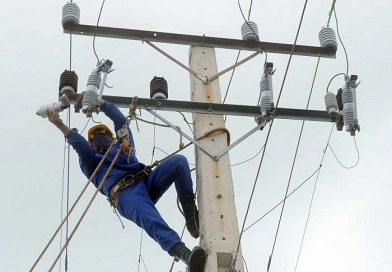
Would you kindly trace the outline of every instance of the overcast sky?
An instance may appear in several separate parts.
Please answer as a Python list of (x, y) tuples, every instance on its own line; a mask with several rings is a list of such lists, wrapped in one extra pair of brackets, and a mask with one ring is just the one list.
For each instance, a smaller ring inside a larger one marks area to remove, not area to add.
[[(286, 272), (295, 270), (298, 255), (297, 272), (392, 271), (391, 197), (392, 181), (391, 158), (391, 77), (392, 47), (390, 1), (338, 1), (336, 5), (340, 34), (347, 51), (349, 60), (349, 74), (357, 74), (361, 83), (357, 90), (359, 122), (362, 130), (355, 136), (361, 159), (353, 169), (342, 168), (328, 147), (323, 163), (301, 252), (300, 248), (315, 180), (315, 176), (287, 200), (275, 248), (270, 271)], [(71, 67), (79, 75), (79, 92), (85, 88), (88, 76), (96, 64), (91, 37), (72, 36), (72, 63), (70, 63), (70, 37), (61, 30), (61, 11), (66, 1), (3, 1), (0, 29), (2, 104), (0, 108), (2, 133), (1, 153), (3, 157), (0, 169), (2, 180), (0, 239), (0, 270), (9, 272), (28, 271), (61, 221), (63, 182), (63, 168), (67, 174), (67, 150), (61, 133), (45, 119), (37, 116), (36, 111), (42, 105), (57, 101), (60, 74)], [(68, 249), (68, 271), (169, 271), (172, 260), (156, 243), (131, 222), (124, 220), (124, 230), (104, 197), (99, 195), (72, 240)], [(243, 20), (236, 1), (180, 1), (131, 1), (107, 0), (103, 9), (100, 25), (135, 29), (240, 39)], [(149, 97), (149, 82), (155, 76), (163, 76), (169, 83), (169, 99), (190, 101), (189, 74), (146, 44), (136, 41), (96, 38), (96, 48), (99, 58), (112, 60), (115, 71), (109, 75), (107, 83), (114, 88), (105, 90), (105, 95)], [(275, 120), (246, 224), (252, 224), (283, 199), (287, 185), (302, 122)], [(261, 41), (293, 43), (304, 4), (303, 0), (260, 1), (253, 1), (251, 19), (258, 25)], [(248, 271), (265, 271), (273, 244), (280, 214), (280, 207), (243, 233), (242, 248)], [(319, 167), (332, 125), (328, 123), (306, 122), (289, 192), (305, 180)], [(318, 58), (293, 56), (279, 106), (287, 108), (305, 109)], [(139, 160), (148, 163), (176, 150), (179, 142), (178, 134), (170, 129), (139, 123), (140, 132), (133, 121), (132, 126)], [(259, 83), (265, 57), (264, 53), (241, 66), (235, 72), (226, 103), (255, 106), (259, 93)], [(250, 161), (232, 168), (238, 223), (242, 227), (261, 154)], [(332, 1), (309, 1), (297, 44), (319, 46), (318, 33), (327, 22)], [(321, 59), (309, 109), (323, 110), (327, 84), (334, 75), (347, 70), (343, 46), (339, 44), (336, 59)], [(346, 132), (333, 130), (330, 145), (343, 166), (354, 166), (358, 157), (353, 138)], [(243, 162), (257, 154), (266, 139), (266, 129), (255, 133), (230, 152), (231, 164)], [(176, 206), (176, 196), (173, 186), (157, 205), (163, 216), (176, 231), (181, 233), (184, 221)], [(70, 204), (75, 200), (86, 181), (79, 168), (77, 157), (72, 149), (69, 162)], [(234, 141), (257, 125), (251, 117), (228, 117), (226, 124)], [(102, 1), (80, 0), (81, 24), (96, 24)], [(289, 55), (268, 54), (268, 59), (277, 69), (273, 79), (276, 98), (281, 87)], [(35, 270), (47, 272), (59, 251), (60, 240), (58, 236)], [(157, 44), (183, 63), (188, 64), (189, 46)], [(218, 69), (222, 70), (235, 62), (238, 51), (216, 49)], [(92, 185), (70, 219), (69, 228), (70, 233), (94, 191)], [(192, 134), (182, 116), (178, 113), (158, 112), (190, 134)], [(71, 125), (82, 132), (88, 120), (84, 115), (75, 113), (71, 108)], [(219, 79), (223, 98), (230, 80), (230, 72)], [(329, 90), (334, 92), (345, 84), (341, 76), (332, 81)], [(195, 163), (193, 146), (182, 152), (191, 163)], [(198, 244), (186, 231), (183, 239), (190, 248)], [(242, 7), (247, 17), (250, 1), (242, 1)], [(173, 271), (185, 271), (184, 264), (176, 263)], [(102, 113), (94, 116), (95, 121), (107, 122)], [(148, 112), (142, 112), (143, 119), (155, 120)], [(63, 258), (60, 266), (56, 266), (55, 271), (65, 271)], [(336, 23), (333, 16), (330, 26), (336, 30)], [(251, 52), (242, 52), (241, 58), (248, 56)], [(139, 252), (143, 260), (138, 268)], [(67, 121), (67, 111), (60, 116)], [(192, 121), (191, 114), (186, 114), (187, 121)]]

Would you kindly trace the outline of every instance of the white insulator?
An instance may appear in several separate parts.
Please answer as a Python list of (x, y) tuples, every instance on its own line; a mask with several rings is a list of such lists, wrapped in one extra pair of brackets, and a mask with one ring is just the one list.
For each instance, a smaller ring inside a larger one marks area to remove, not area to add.
[(99, 73), (95, 70), (94, 70), (88, 79), (87, 88), (83, 98), (82, 105), (82, 112), (86, 114), (89, 114), (94, 107), (98, 105), (98, 93), (100, 86), (101, 82), (101, 78)]
[(166, 94), (161, 93), (157, 93), (155, 94), (150, 98), (155, 99), (161, 99), (165, 100), (168, 98), (164, 95)]
[(44, 105), (40, 107), (38, 111), (36, 113), (37, 115), (43, 117), (41, 118), (46, 118), (51, 114), (56, 114), (63, 110), (61, 106), (62, 105), (60, 105), (56, 103), (52, 103), (50, 104)]
[(332, 117), (336, 117), (338, 114), (338, 105), (336, 95), (330, 92), (326, 94), (324, 98), (325, 100), (326, 110)]
[(87, 86), (92, 85), (98, 88), (100, 88), (101, 82), (101, 77), (100, 73), (95, 70), (94, 69), (88, 78)]
[(337, 49), (338, 44), (337, 42), (335, 33), (333, 29), (329, 27), (323, 27), (319, 33), (319, 39), (321, 47), (334, 49), (332, 50), (336, 51)]
[(79, 24), (80, 18), (80, 8), (73, 2), (70, 2), (66, 3), (62, 10), (62, 24), (63, 28), (68, 28), (73, 25), (78, 24)]
[(258, 41), (259, 39), (258, 27), (257, 26), (254, 22), (248, 21), (242, 25), (241, 30), (243, 40), (249, 40)]
[(265, 115), (272, 106), (273, 108), (273, 97), (272, 80), (272, 76), (269, 74), (263, 74), (260, 84), (260, 110), (263, 115)]
[(353, 125), (354, 125), (355, 115), (354, 94), (354, 89), (350, 86), (345, 85), (343, 89), (342, 95), (343, 109), (343, 115), (344, 123), (346, 127), (346, 131), (350, 131)]

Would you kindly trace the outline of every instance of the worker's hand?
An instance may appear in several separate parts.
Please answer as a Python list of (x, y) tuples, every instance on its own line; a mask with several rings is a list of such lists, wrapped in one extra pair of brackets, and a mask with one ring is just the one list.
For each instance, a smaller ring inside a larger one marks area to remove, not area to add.
[(76, 98), (76, 103), (82, 103), (84, 97), (85, 91), (81, 92)]
[(71, 131), (71, 130), (68, 126), (64, 124), (62, 119), (60, 118), (58, 114), (52, 113), (51, 112), (48, 116), (48, 120), (56, 126), (64, 135), (68, 135)]
[(48, 120), (52, 123), (58, 127), (64, 124), (62, 120), (58, 114), (54, 113), (50, 113), (48, 116)]

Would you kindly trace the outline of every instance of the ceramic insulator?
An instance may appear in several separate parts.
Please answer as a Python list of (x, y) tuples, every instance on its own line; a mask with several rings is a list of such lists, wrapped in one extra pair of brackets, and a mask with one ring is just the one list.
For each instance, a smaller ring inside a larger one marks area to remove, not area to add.
[(73, 2), (69, 2), (67, 3), (66, 3), (62, 10), (62, 27), (66, 29), (72, 26), (72, 25), (79, 24), (80, 18), (80, 8)]
[(355, 115), (354, 94), (354, 89), (350, 86), (346, 85), (343, 89), (342, 94), (343, 111), (343, 115), (344, 123), (346, 127), (346, 131), (350, 131), (351, 128), (354, 124)]
[(319, 39), (321, 47), (334, 49), (332, 50), (336, 51), (337, 50), (337, 46), (338, 46), (335, 33), (333, 29), (328, 27), (323, 27), (319, 33)]
[(60, 75), (59, 92), (62, 94), (72, 94), (77, 93), (78, 79), (78, 78), (77, 74), (73, 71), (70, 71), (66, 70)]
[(258, 41), (259, 39), (258, 27), (257, 26), (254, 22), (249, 21), (247, 22), (246, 22), (242, 25), (241, 30), (243, 40), (249, 40)]
[(83, 98), (82, 105), (82, 111), (87, 114), (90, 109), (97, 105), (98, 105), (98, 91), (100, 87), (101, 82), (101, 78), (99, 73), (95, 70), (94, 70), (88, 79), (87, 88)]
[(260, 110), (263, 115), (265, 115), (269, 109), (273, 106), (273, 99), (272, 80), (272, 76), (273, 75), (264, 73), (261, 79), (260, 86)]
[(154, 76), (150, 83), (150, 98), (155, 99), (167, 99), (168, 97), (168, 85), (166, 80), (162, 77), (158, 77)]

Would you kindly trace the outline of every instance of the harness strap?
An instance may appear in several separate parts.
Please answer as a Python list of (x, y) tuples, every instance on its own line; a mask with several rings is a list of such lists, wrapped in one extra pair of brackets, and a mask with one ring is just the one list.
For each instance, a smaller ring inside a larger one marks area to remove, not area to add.
[(122, 190), (123, 190), (130, 186), (136, 182), (139, 181), (145, 177), (148, 176), (151, 171), (149, 167), (146, 167), (145, 169), (141, 171), (134, 175), (128, 175), (126, 176), (114, 185), (112, 187), (110, 190), (108, 201), (110, 202), (110, 204), (116, 208), (118, 207), (119, 196)]

